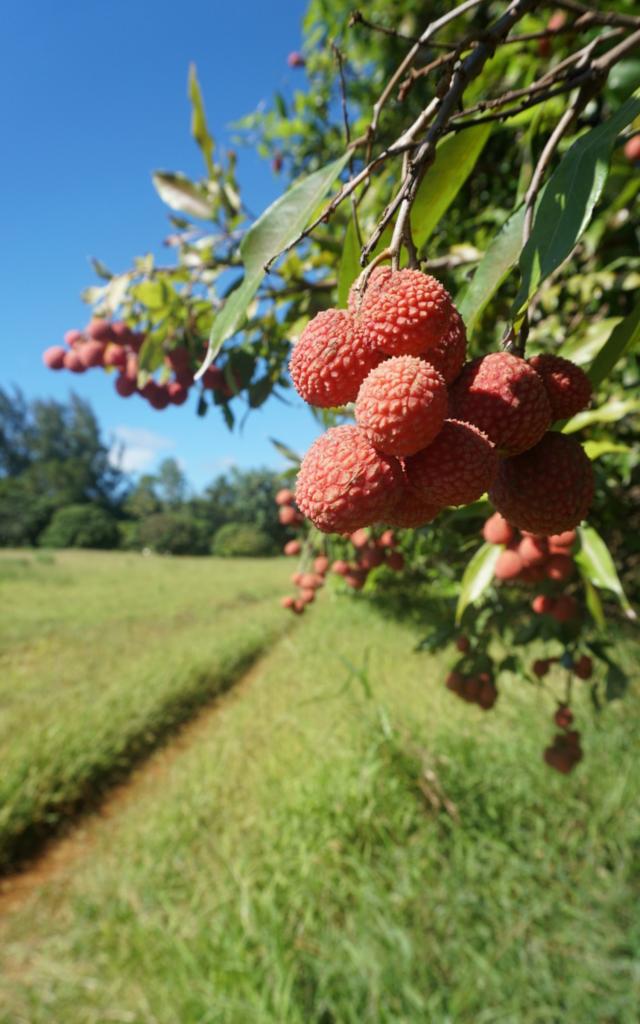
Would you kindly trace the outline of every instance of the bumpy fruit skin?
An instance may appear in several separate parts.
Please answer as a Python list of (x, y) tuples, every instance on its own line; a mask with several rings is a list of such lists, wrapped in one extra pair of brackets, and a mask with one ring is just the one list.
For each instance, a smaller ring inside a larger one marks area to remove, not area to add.
[(434, 278), (417, 270), (405, 269), (397, 271), (385, 270), (373, 276), (361, 303), (359, 315), (368, 342), (373, 349), (392, 355), (418, 355), (426, 353), (438, 346), (448, 332), (455, 309), (451, 297), (442, 284)]
[(594, 480), (591, 464), (579, 443), (572, 437), (551, 431), (531, 450), (501, 463), (490, 493), (491, 502), (511, 523), (523, 530), (543, 536), (570, 530), (579, 524), (587, 514), (593, 498)]
[(440, 374), (429, 364), (415, 357), (401, 356), (387, 360), (371, 371), (359, 390), (355, 408), (356, 421), (374, 446), (389, 455), (406, 456), (416, 453), (430, 443), (442, 428), (448, 410), (448, 396), (446, 384)]
[(43, 361), (46, 367), (53, 370), (59, 370), (63, 368), (65, 356), (67, 350), (61, 346), (53, 346), (48, 348), (47, 348), (43, 354)]
[(467, 364), (451, 389), (451, 416), (475, 425), (489, 437), (501, 454), (514, 455), (527, 450), (537, 443), (551, 424), (551, 408), (542, 379), (525, 360), (501, 351), (481, 357)]
[(317, 314), (305, 328), (291, 355), (289, 369), (296, 390), (307, 403), (319, 407), (337, 407), (355, 401), (360, 386), (371, 370), (383, 360), (383, 355), (369, 346), (359, 325), (349, 313), (343, 310), (331, 309)]
[[(426, 525), (433, 521), (442, 510), (441, 506), (435, 504), (408, 485), (404, 485), (398, 489), (395, 503), (384, 518), (384, 522), (394, 527), (411, 528), (418, 528)], [(388, 556), (387, 564), (391, 565), (390, 559), (397, 553)]]
[(541, 378), (547, 391), (554, 421), (569, 418), (588, 406), (592, 395), (592, 388), (589, 379), (581, 368), (567, 359), (551, 354), (541, 354), (529, 359), (529, 364)]
[(350, 533), (373, 522), (384, 520), (390, 499), (401, 479), (401, 469), (397, 461), (376, 450), (357, 426), (344, 425), (330, 429), (315, 441), (303, 459), (296, 484), (296, 502), (300, 510), (323, 532)]
[(513, 539), (515, 535), (514, 529), (500, 513), (496, 512), (485, 522), (482, 530), (482, 534), (487, 543), (496, 544), (509, 544)]
[(455, 309), (452, 309), (450, 324), (446, 332), (437, 344), (429, 349), (423, 358), (438, 370), (447, 384), (451, 385), (458, 377), (463, 367), (466, 355), (467, 342), (466, 331), (462, 319)]
[(405, 469), (410, 484), (434, 503), (443, 507), (469, 504), (479, 499), (491, 487), (498, 468), (498, 457), (494, 446), (485, 434), (473, 425), (455, 420), (446, 420), (442, 428), (430, 445), (406, 460)]

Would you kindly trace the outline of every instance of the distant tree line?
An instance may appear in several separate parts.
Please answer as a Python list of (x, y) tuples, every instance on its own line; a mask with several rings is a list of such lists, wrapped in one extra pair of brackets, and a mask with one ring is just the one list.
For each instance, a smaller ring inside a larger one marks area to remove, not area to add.
[(276, 473), (265, 469), (242, 471), (235, 468), (215, 479), (200, 495), (191, 494), (184, 474), (174, 458), (165, 459), (155, 474), (145, 474), (134, 480), (115, 465), (90, 404), (72, 393), (67, 404), (52, 400), (27, 401), (19, 390), (0, 390), (0, 547), (24, 546), (143, 549), (172, 554), (269, 555), (281, 551), (288, 532), (279, 522), (274, 497), (282, 482)]

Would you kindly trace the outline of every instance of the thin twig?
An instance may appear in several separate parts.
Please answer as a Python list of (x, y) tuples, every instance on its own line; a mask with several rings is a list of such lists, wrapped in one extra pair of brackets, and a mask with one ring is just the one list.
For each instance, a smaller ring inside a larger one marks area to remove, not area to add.
[[(331, 43), (338, 64), (340, 87), (341, 103), (347, 148), (351, 146), (351, 134), (348, 111), (343, 55), (340, 49), (335, 42)], [(353, 222), (359, 248), (362, 248), (362, 238), (358, 215), (357, 206), (353, 192), (351, 196), (352, 216)], [(349, 161), (349, 171), (351, 179), (354, 175), (355, 169), (354, 163), (353, 150), (351, 150)]]

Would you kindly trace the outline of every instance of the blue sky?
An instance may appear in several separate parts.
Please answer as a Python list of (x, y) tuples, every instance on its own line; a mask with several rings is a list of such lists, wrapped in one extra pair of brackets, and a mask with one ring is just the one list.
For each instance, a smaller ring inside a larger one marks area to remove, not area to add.
[[(95, 280), (88, 259), (97, 255), (114, 271), (126, 269), (134, 256), (153, 250), (168, 258), (161, 242), (168, 229), (166, 210), (151, 185), (151, 171), (162, 168), (199, 176), (202, 159), (189, 134), (190, 110), (186, 94), (188, 63), (196, 61), (212, 133), (224, 145), (230, 124), (279, 90), (286, 92), (300, 83), (304, 72), (287, 68), (287, 53), (300, 47), (304, 0), (238, 0), (192, 0), (188, 5), (159, 0), (36, 0), (30, 3), (4, 5), (0, 56), (0, 114), (4, 152), (0, 167), (3, 239), (0, 260), (0, 341), (2, 352), (1, 386), (16, 384), (30, 397), (67, 398), (71, 386), (93, 404), (106, 437), (119, 437), (128, 447), (128, 465), (147, 471), (168, 454), (179, 458), (194, 486), (200, 487), (228, 466), (285, 465), (267, 440), (272, 435), (303, 451), (319, 430), (300, 400), (290, 407), (273, 400), (250, 416), (241, 434), (228, 432), (215, 410), (202, 420), (195, 417), (195, 398), (186, 406), (156, 412), (136, 397), (125, 401), (114, 394), (112, 380), (96, 369), (80, 377), (45, 370), (40, 357), (45, 347), (60, 343), (65, 329), (84, 326), (89, 316), (79, 292)], [(276, 197), (284, 185), (248, 148), (239, 150), (239, 172), (250, 208), (260, 210)]]

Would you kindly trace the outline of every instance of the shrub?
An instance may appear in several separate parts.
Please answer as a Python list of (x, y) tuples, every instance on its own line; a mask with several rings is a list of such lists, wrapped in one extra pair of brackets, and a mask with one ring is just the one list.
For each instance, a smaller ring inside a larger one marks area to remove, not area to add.
[(266, 532), (259, 528), (250, 524), (233, 522), (222, 525), (214, 535), (211, 547), (212, 554), (219, 557), (257, 557), (275, 554), (273, 541)]
[(137, 547), (149, 548), (158, 553), (181, 555), (198, 555), (208, 553), (208, 531), (206, 525), (184, 513), (159, 513), (148, 516), (139, 522), (137, 532)]
[(54, 514), (49, 524), (39, 537), (38, 542), (42, 547), (63, 548), (69, 547), (106, 549), (118, 547), (120, 537), (117, 522), (111, 514), (101, 507), (89, 504), (76, 504), (60, 508)]

